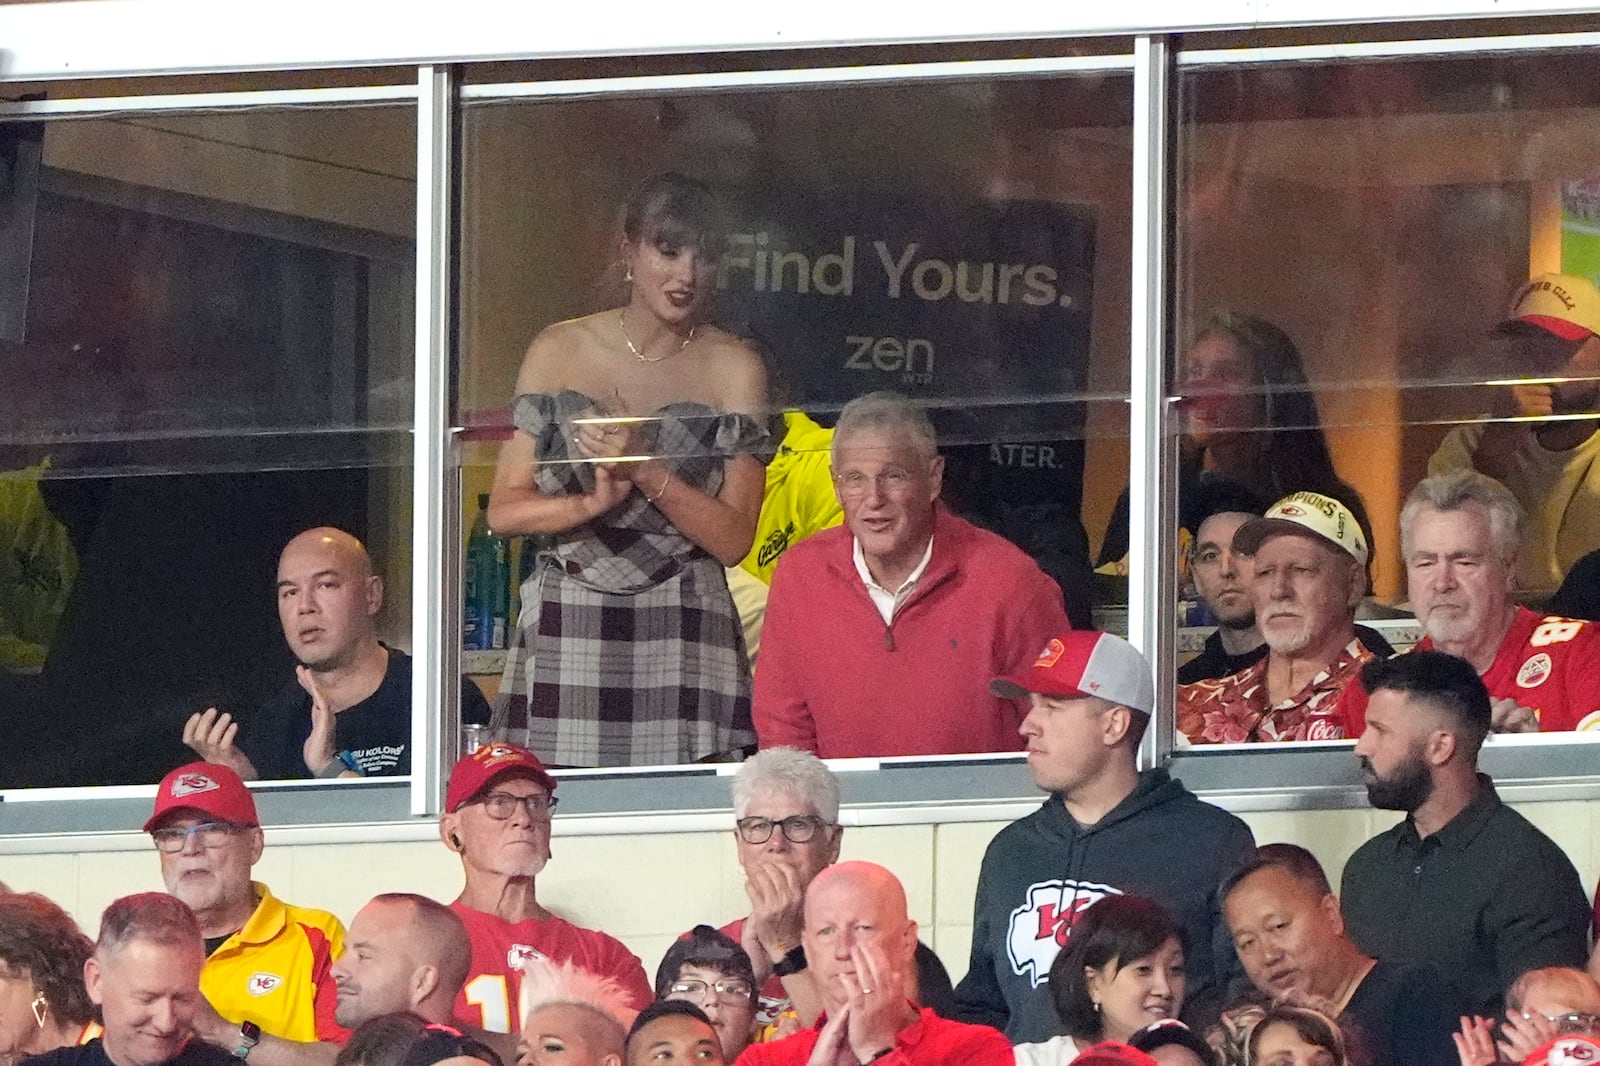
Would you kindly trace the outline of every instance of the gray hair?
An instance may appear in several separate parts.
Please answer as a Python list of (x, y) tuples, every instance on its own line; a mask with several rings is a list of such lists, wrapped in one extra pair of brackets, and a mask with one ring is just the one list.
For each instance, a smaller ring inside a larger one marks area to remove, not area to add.
[(767, 793), (787, 794), (809, 803), (819, 817), (831, 824), (837, 822), (840, 803), (840, 788), (836, 777), (816, 755), (791, 747), (775, 747), (762, 750), (743, 763), (734, 777), (732, 787), (735, 817), (742, 819), (755, 796)]
[(932, 461), (938, 454), (935, 431), (924, 408), (903, 395), (889, 391), (878, 391), (855, 398), (846, 404), (841, 411), (833, 435), (831, 456), (836, 462), (839, 442), (852, 433), (863, 430), (877, 430), (900, 435), (919, 457)]
[(1402, 556), (1409, 561), (1411, 550), (1411, 532), (1415, 519), (1422, 509), (1429, 508), (1442, 512), (1461, 510), (1471, 503), (1483, 507), (1487, 515), (1496, 554), (1503, 563), (1511, 564), (1520, 552), (1525, 534), (1525, 519), (1523, 509), (1514, 496), (1499, 482), (1473, 469), (1464, 468), (1425, 478), (1410, 493), (1400, 513)]
[(176, 897), (160, 892), (148, 892), (121, 897), (110, 904), (103, 913), (96, 945), (96, 954), (103, 958), (119, 951), (135, 939), (168, 946), (190, 946), (202, 951), (204, 942), (198, 921), (189, 907)]

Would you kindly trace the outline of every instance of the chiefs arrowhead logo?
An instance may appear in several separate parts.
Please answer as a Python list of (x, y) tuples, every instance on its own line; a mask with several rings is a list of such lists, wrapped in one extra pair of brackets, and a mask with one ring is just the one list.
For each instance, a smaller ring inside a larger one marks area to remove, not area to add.
[(1061, 949), (1070, 939), (1071, 929), (1084, 910), (1108, 895), (1120, 894), (1119, 890), (1107, 885), (1069, 880), (1052, 880), (1033, 884), (1027, 890), (1025, 903), (1011, 913), (1007, 939), (1008, 955), (1015, 975), (1029, 977), (1032, 988), (1047, 983), (1050, 966)]
[(508, 949), (506, 958), (508, 967), (515, 969), (522, 969), (526, 964), (535, 960), (544, 960), (548, 957), (529, 945), (523, 944), (514, 944)]
[(1549, 1066), (1588, 1066), (1596, 1061), (1597, 1051), (1594, 1045), (1587, 1038), (1569, 1037), (1555, 1042), (1547, 1050), (1544, 1061)]
[(1290, 504), (1282, 507), (1277, 510), (1276, 515), (1284, 517), (1298, 517), (1306, 514), (1305, 510), (1295, 505)]
[(201, 772), (191, 772), (180, 775), (173, 783), (171, 790), (171, 795), (176, 798), (184, 797), (215, 790), (221, 787), (213, 779)]
[(1033, 664), (1035, 669), (1047, 669), (1053, 666), (1063, 655), (1065, 651), (1063, 642), (1058, 638), (1052, 638)]
[(259, 997), (270, 993), (282, 985), (284, 978), (275, 974), (264, 972), (258, 972), (251, 975), (247, 982), (247, 990), (251, 996)]

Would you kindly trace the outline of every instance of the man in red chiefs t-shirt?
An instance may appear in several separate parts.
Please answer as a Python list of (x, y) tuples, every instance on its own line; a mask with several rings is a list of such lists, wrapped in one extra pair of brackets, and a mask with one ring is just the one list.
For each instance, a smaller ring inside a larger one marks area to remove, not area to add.
[(1492, 699), (1493, 730), (1503, 732), (1566, 731), (1600, 727), (1600, 624), (1539, 614), (1517, 604), (1513, 598), (1524, 522), (1520, 504), (1500, 483), (1469, 469), (1426, 478), (1412, 492), (1401, 513), (1402, 544), (1412, 607), (1427, 636), (1418, 646), (1443, 651), (1468, 660), (1478, 671)]
[(639, 959), (614, 937), (571, 924), (537, 903), (534, 881), (549, 859), (551, 819), (556, 782), (533, 753), (513, 745), (495, 742), (460, 760), (452, 770), (439, 832), (446, 846), (460, 855), (467, 883), (452, 907), (465, 925), (472, 944), (472, 965), (454, 1012), (461, 1023), (496, 1033), (516, 1033), (521, 1029), (518, 1008), (523, 963), (536, 958), (567, 961), (598, 975), (613, 978), (628, 992), (633, 1008), (644, 1008), (655, 996)]

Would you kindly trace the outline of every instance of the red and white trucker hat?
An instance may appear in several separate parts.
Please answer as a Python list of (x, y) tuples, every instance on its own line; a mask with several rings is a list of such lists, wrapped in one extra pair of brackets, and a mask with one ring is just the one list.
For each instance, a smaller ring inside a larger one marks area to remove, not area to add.
[(1096, 697), (1149, 714), (1153, 711), (1155, 696), (1152, 671), (1144, 656), (1124, 639), (1104, 632), (1084, 630), (1069, 632), (1051, 639), (1028, 670), (992, 679), (989, 685), (991, 693), (1005, 699), (1024, 699), (1031, 693), (1064, 698)]
[(144, 832), (150, 832), (171, 813), (185, 810), (198, 812), (216, 820), (247, 826), (260, 825), (253, 797), (236, 772), (224, 765), (201, 762), (195, 762), (181, 766), (167, 774), (159, 786), (154, 811), (143, 827)]

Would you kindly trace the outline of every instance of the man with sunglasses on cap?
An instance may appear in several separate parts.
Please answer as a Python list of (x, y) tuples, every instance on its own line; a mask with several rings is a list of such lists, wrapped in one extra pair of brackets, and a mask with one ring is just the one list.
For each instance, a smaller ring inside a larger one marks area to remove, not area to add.
[(1000, 1027), (1013, 1043), (1044, 1041), (1060, 1031), (1048, 983), (1050, 967), (1084, 911), (1109, 894), (1135, 893), (1155, 900), (1184, 928), (1187, 940), (1185, 1016), (1197, 1022), (1213, 1020), (1238, 970), (1219, 912), (1216, 888), (1226, 873), (1255, 850), (1251, 831), (1240, 819), (1198, 799), (1164, 769), (1137, 770), (1137, 750), (1155, 705), (1152, 669), (1142, 654), (1121, 638), (1092, 631), (1071, 631), (1052, 639), (1031, 666), (990, 682), (995, 695), (1028, 701), (1029, 710), (1020, 730), (1026, 743), (1028, 767), (1037, 786), (1051, 793), (1039, 810), (1002, 830), (989, 845), (978, 876), (970, 966), (955, 991), (957, 1019)]
[(343, 950), (345, 929), (338, 919), (325, 911), (289, 905), (273, 896), (265, 884), (251, 880), (251, 870), (263, 853), (263, 837), (253, 797), (235, 772), (223, 765), (193, 762), (168, 773), (159, 786), (154, 811), (144, 826), (156, 845), (167, 891), (190, 908), (198, 921), (207, 955), (199, 986), (212, 1009), (198, 1009), (192, 1026), (199, 1037), (259, 1066), (331, 1061), (346, 1032), (335, 1021), (336, 990), (330, 967)]
[(556, 803), (556, 781), (530, 750), (496, 741), (459, 760), (451, 772), (439, 832), (445, 846), (460, 856), (466, 884), (452, 907), (465, 926), (472, 945), (472, 964), (454, 1010), (461, 1023), (497, 1034), (518, 1032), (517, 1005), (524, 961), (540, 958), (573, 962), (587, 971), (616, 979), (630, 995), (634, 1007), (641, 1008), (654, 1000), (653, 991), (639, 959), (614, 937), (569, 923), (538, 904), (534, 882), (550, 858), (551, 815)]
[(1341, 739), (1353, 733), (1342, 700), (1359, 698), (1360, 687), (1351, 685), (1363, 665), (1376, 657), (1355, 631), (1355, 615), (1365, 591), (1369, 547), (1354, 514), (1338, 500), (1315, 492), (1296, 492), (1278, 501), (1262, 517), (1243, 524), (1234, 535), (1232, 551), (1255, 557), (1247, 564), (1248, 586), (1258, 626), (1269, 650), (1265, 658), (1230, 676), (1179, 686), (1176, 727), (1193, 744)]
[(1479, 421), (1450, 430), (1429, 461), (1429, 475), (1471, 467), (1503, 483), (1527, 513), (1530, 529), (1518, 570), (1522, 592), (1546, 596), (1560, 585), (1566, 571), (1586, 553), (1600, 547), (1600, 420), (1591, 417), (1600, 405), (1600, 290), (1585, 277), (1542, 273), (1517, 290), (1508, 317), (1495, 328), (1503, 346), (1501, 364), (1508, 375), (1537, 379), (1503, 389), (1501, 405), (1493, 414), (1523, 421)]

